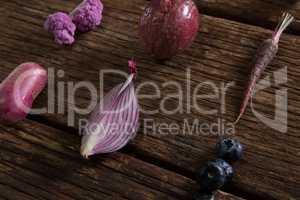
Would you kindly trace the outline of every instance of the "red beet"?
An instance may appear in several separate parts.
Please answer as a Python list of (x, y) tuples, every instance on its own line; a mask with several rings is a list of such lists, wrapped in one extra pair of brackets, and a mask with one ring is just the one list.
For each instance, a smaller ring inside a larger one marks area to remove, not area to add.
[(154, 55), (157, 59), (162, 60), (169, 59), (180, 51), (185, 49), (189, 47), (195, 38), (197, 34), (199, 27), (199, 13), (197, 8), (193, 0), (152, 0), (146, 8), (144, 13), (140, 21), (140, 36), (142, 40), (147, 51)]
[(4, 121), (15, 122), (24, 119), (29, 112), (31, 108), (33, 102), (37, 95), (42, 91), (45, 86), (47, 82), (47, 71), (39, 65), (34, 63), (25, 63), (20, 65), (1, 83), (0, 88), (0, 119)]

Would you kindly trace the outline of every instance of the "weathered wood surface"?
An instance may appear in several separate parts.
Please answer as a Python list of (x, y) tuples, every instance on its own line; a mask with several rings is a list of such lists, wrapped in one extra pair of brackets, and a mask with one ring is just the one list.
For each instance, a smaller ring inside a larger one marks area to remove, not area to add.
[[(131, 156), (120, 153), (112, 154), (108, 156), (98, 156), (90, 160), (85, 160), (78, 154), (78, 150), (80, 143), (80, 138), (65, 132), (28, 120), (13, 126), (0, 125), (0, 199), (20, 200), (31, 199), (35, 200), (40, 199), (58, 199), (62, 200), (77, 199), (97, 199), (102, 200), (107, 199), (129, 199), (134, 200), (149, 199), (191, 199), (193, 192), (197, 190), (197, 185), (193, 180), (137, 159)], [(217, 200), (241, 200), (243, 199), (221, 192), (217, 193)]]
[(285, 11), (288, 11), (295, 16), (296, 20), (291, 26), (290, 30), (299, 35), (300, 31), (300, 2), (297, 0), (234, 0), (230, 1), (226, 0), (196, 0), (197, 4), (198, 4), (200, 9), (206, 14), (218, 17), (225, 18), (261, 26), (269, 28), (277, 24), (279, 16)]
[[(202, 115), (193, 108), (191, 114), (183, 114), (177, 113), (171, 116), (162, 113), (151, 116), (143, 115), (143, 118), (154, 118), (155, 122), (175, 123), (183, 123), (183, 119), (192, 120), (196, 118), (202, 122), (212, 124), (219, 116), (231, 122), (236, 118), (244, 86), (250, 71), (248, 65), (257, 47), (262, 40), (270, 36), (271, 32), (265, 29), (218, 18), (203, 16), (202, 28), (196, 41), (190, 49), (164, 64), (158, 64), (154, 62), (138, 43), (137, 34), (137, 25), (139, 17), (143, 10), (145, 2), (141, 0), (130, 1), (112, 0), (103, 1), (106, 7), (102, 27), (95, 32), (80, 35), (75, 45), (70, 48), (59, 47), (53, 43), (51, 38), (42, 28), (43, 21), (48, 14), (58, 10), (65, 10), (70, 11), (79, 1), (65, 2), (51, 0), (43, 1), (32, 0), (24, 2), (14, 0), (7, 2), (0, 2), (5, 8), (0, 21), (2, 28), (0, 44), (1, 71), (0, 77), (3, 78), (19, 63), (30, 60), (38, 62), (47, 67), (52, 67), (65, 70), (65, 80), (74, 81), (91, 80), (98, 88), (98, 69), (120, 69), (126, 71), (126, 60), (134, 55), (139, 63), (139, 74), (137, 85), (145, 81), (153, 81), (161, 87), (164, 82), (172, 80), (182, 82), (182, 87), (186, 87), (185, 76), (185, 69), (190, 67), (192, 74), (191, 88), (194, 89), (198, 83), (205, 81), (211, 81), (217, 84), (235, 82), (235, 86), (229, 88), (226, 98), (226, 114), (208, 115)], [(300, 148), (299, 133), (299, 87), (300, 53), (298, 48), (300, 41), (298, 36), (285, 34), (282, 39), (278, 56), (267, 70), (267, 74), (284, 66), (288, 66), (288, 81), (287, 86), (289, 90), (288, 108), (289, 114), (288, 132), (284, 134), (277, 132), (261, 123), (249, 110), (238, 126), (236, 135), (246, 147), (245, 158), (235, 166), (237, 175), (232, 186), (229, 190), (238, 193), (251, 194), (264, 199), (296, 199), (300, 198), (299, 184), (300, 180), (299, 157)], [(169, 168), (192, 178), (192, 174), (203, 162), (214, 157), (214, 146), (218, 136), (166, 135), (155, 134), (145, 135), (142, 128), (137, 137), (130, 145), (134, 150), (134, 154), (140, 158), (146, 158), (164, 163), (164, 167)], [(270, 116), (273, 112), (274, 94), (276, 87), (271, 87), (255, 96), (255, 106), (258, 111)], [(66, 123), (66, 115), (45, 115), (34, 118), (56, 126), (64, 127)], [(220, 108), (219, 101), (214, 99), (197, 101), (204, 108)], [(89, 98), (88, 91), (80, 90), (76, 100), (79, 105), (87, 105)], [(159, 107), (158, 100), (140, 100), (141, 106), (146, 109)], [(110, 77), (104, 84), (106, 91), (123, 79), (116, 77)], [(37, 105), (45, 105), (46, 93), (38, 99)], [(174, 88), (163, 88), (163, 94), (174, 92)], [(144, 93), (153, 93), (152, 88), (146, 88)], [(178, 102), (170, 99), (169, 103), (172, 107)], [(209, 88), (203, 90), (203, 94), (212, 92)]]

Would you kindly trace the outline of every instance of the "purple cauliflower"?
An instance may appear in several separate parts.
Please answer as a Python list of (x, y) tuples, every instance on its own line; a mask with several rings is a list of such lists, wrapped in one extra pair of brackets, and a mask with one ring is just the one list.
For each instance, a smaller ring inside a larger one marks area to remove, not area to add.
[(76, 25), (78, 30), (81, 32), (86, 32), (90, 31), (94, 29), (98, 26), (100, 25), (102, 17), (103, 5), (101, 1), (99, 0), (83, 0), (83, 2), (76, 7), (70, 14), (74, 24)]
[(69, 15), (65, 13), (61, 12), (58, 12), (51, 15), (49, 15), (44, 25), (44, 27), (47, 31), (52, 33), (54, 36), (56, 42), (61, 45), (66, 44), (64, 45), (69, 45), (73, 43), (75, 39), (74, 38), (76, 27)]

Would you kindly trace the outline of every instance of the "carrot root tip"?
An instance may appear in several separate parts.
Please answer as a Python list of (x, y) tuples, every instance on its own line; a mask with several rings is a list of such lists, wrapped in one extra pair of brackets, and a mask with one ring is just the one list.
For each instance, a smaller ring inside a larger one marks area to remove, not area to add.
[(293, 22), (294, 18), (290, 13), (286, 12), (284, 12), (281, 19), (274, 32), (273, 36), (273, 40), (277, 45), (278, 43), (280, 38), (284, 30)]

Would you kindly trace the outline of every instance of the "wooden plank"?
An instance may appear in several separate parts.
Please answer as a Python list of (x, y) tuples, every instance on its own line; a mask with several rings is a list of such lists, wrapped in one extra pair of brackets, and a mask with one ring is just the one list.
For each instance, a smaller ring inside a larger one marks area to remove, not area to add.
[(278, 0), (267, 0), (269, 1), (261, 0), (234, 0), (230, 1), (222, 0), (196, 0), (200, 10), (204, 13), (218, 17), (237, 20), (243, 22), (262, 26), (266, 26), (270, 28), (274, 27), (278, 23), (278, 19), (283, 11), (288, 11), (295, 16), (296, 20), (291, 26), (291, 30), (295, 33), (300, 34), (300, 16), (299, 12), (300, 8), (300, 3), (295, 0), (284, 0), (286, 1)]
[[(130, 156), (121, 153), (117, 153), (106, 156), (99, 156), (91, 160), (83, 160), (78, 152), (80, 138), (67, 133), (32, 121), (27, 120), (12, 126), (0, 125), (0, 194), (1, 199), (23, 199), (60, 199), (64, 200), (73, 199), (116, 199), (121, 200), (129, 199), (133, 200), (148, 199), (190, 199), (193, 192), (197, 190), (197, 185), (193, 180), (144, 162)], [(218, 192), (217, 199), (222, 200), (242, 200), (242, 199), (222, 192)]]
[[(156, 122), (169, 124), (173, 122), (182, 124), (184, 119), (190, 120), (198, 119), (203, 123), (211, 124), (217, 122), (217, 118), (221, 117), (229, 122), (234, 120), (237, 114), (245, 82), (250, 71), (247, 67), (257, 47), (262, 40), (270, 36), (271, 32), (265, 29), (207, 16), (203, 16), (202, 30), (191, 48), (165, 64), (157, 64), (144, 51), (137, 41), (137, 24), (145, 2), (141, 0), (137, 0), (126, 3), (122, 1), (104, 1), (106, 8), (102, 26), (98, 31), (80, 35), (76, 44), (71, 48), (62, 48), (55, 45), (47, 33), (43, 32), (42, 25), (43, 21), (47, 15), (55, 10), (69, 10), (78, 2), (37, 1), (32, 0), (25, 2), (12, 1), (3, 3), (11, 10), (7, 24), (3, 24), (3, 30), (0, 34), (1, 54), (1, 72), (0, 77), (4, 78), (16, 65), (24, 61), (31, 60), (42, 63), (45, 67), (52, 67), (65, 70), (65, 80), (73, 81), (90, 80), (98, 87), (98, 69), (120, 69), (126, 71), (126, 60), (134, 55), (139, 62), (139, 75), (137, 84), (150, 80), (157, 83), (161, 89), (163, 83), (170, 80), (178, 81), (185, 87), (185, 71), (188, 66), (192, 73), (191, 88), (195, 89), (198, 83), (206, 81), (211, 81), (217, 84), (235, 82), (235, 86), (230, 88), (226, 98), (226, 114), (204, 115), (199, 113), (193, 108), (191, 113), (169, 115), (161, 113), (150, 116), (143, 114), (143, 118), (153, 118)], [(299, 90), (296, 86), (300, 79), (299, 75), (300, 55), (297, 46), (300, 42), (300, 37), (285, 34), (281, 40), (279, 55), (268, 69), (267, 74), (284, 66), (288, 66), (288, 81), (287, 86), (289, 90), (288, 108), (289, 114), (288, 132), (283, 134), (265, 126), (248, 111), (237, 128), (236, 136), (246, 145), (246, 151), (244, 159), (235, 166), (237, 175), (234, 181), (234, 188), (244, 192), (258, 194), (265, 198), (288, 199), (296, 199), (300, 196), (297, 184), (300, 180), (299, 171), (299, 124), (296, 120), (299, 116)], [(207, 160), (214, 157), (214, 145), (219, 137), (212, 135), (159, 135), (156, 131), (152, 131), (146, 136), (141, 128), (140, 133), (132, 144), (139, 154), (160, 160), (181, 169), (193, 172)], [(256, 96), (257, 111), (270, 115), (273, 111), (273, 97), (276, 87), (272, 87)], [(174, 88), (163, 88), (163, 96), (158, 100), (140, 100), (142, 108), (157, 108), (161, 99), (167, 94), (174, 91)], [(218, 100), (198, 100), (198, 104), (205, 108), (221, 108)], [(89, 101), (88, 92), (80, 89), (76, 100), (79, 105), (86, 105)], [(67, 115), (45, 115), (46, 119), (58, 123), (65, 124)], [(104, 86), (106, 91), (122, 80), (120, 77), (110, 77)], [(38, 99), (37, 105), (45, 105), (45, 94)], [(152, 88), (144, 88), (145, 93), (154, 93)], [(176, 100), (170, 100), (170, 105), (177, 104)], [(204, 88), (203, 94), (212, 92)]]

